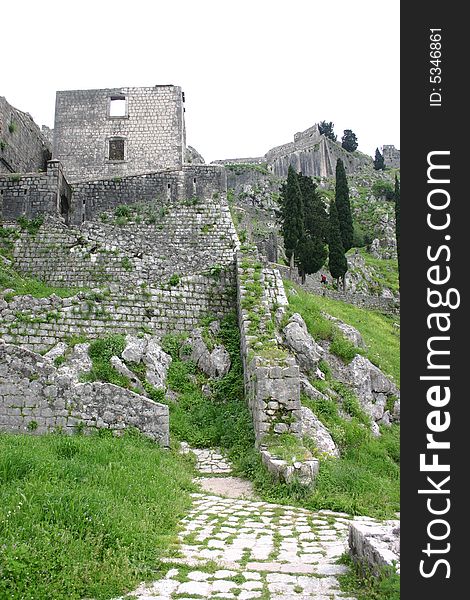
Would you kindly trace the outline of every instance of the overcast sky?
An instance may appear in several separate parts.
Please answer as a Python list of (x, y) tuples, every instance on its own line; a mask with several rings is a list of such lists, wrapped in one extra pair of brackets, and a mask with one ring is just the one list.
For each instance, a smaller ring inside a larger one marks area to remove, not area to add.
[(17, 0), (4, 5), (0, 52), (0, 94), (16, 107), (31, 114), (39, 125), (53, 126), (56, 90), (156, 85), (170, 83), (182, 86), (186, 96), (187, 142), (198, 150), (208, 162), (220, 158), (259, 156), (265, 154), (271, 147), (292, 141), (294, 133), (305, 129), (323, 119), (334, 122), (338, 138), (347, 127), (357, 134), (360, 150), (373, 155), (377, 146), (392, 144), (399, 148), (399, 0), (380, 2), (376, 0), (194, 0), (100, 0), (60, 1)]

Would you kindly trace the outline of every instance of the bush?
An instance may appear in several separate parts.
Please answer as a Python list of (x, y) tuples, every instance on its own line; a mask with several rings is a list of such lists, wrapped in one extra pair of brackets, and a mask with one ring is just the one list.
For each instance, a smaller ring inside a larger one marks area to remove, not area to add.
[(373, 183), (372, 192), (376, 198), (380, 198), (385, 197), (386, 200), (394, 200), (394, 187), (392, 183), (388, 181), (384, 180), (380, 180)]

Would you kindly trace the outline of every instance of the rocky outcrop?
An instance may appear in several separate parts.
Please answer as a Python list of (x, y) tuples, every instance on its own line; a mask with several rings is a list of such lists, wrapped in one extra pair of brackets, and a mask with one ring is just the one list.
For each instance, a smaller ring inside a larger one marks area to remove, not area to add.
[(320, 454), (336, 458), (340, 456), (339, 451), (328, 430), (308, 407), (302, 406), (301, 413), (302, 417), (302, 431), (303, 435), (313, 440), (317, 449)]
[(195, 149), (191, 146), (187, 145), (189, 146), (186, 146), (185, 158), (185, 162), (189, 164), (205, 164), (205, 161), (201, 154)]
[(224, 346), (220, 344), (215, 346), (210, 352), (203, 338), (202, 329), (195, 329), (186, 341), (186, 346), (190, 346), (190, 353), (183, 352), (181, 358), (191, 360), (196, 364), (198, 368), (211, 378), (220, 379), (228, 373), (231, 365), (230, 356)]
[[(328, 361), (332, 369), (334, 377), (347, 386), (355, 393), (364, 411), (375, 421), (382, 424), (388, 425), (393, 421), (399, 421), (400, 412), (398, 400), (400, 393), (396, 386), (379, 368), (372, 364), (370, 360), (361, 355), (356, 355), (348, 366), (335, 356), (328, 354)], [(391, 399), (394, 403), (391, 411), (386, 408)]]
[(283, 332), (286, 345), (293, 351), (302, 370), (308, 373), (315, 373), (318, 367), (318, 363), (324, 352), (323, 348), (316, 343), (312, 336), (308, 333), (306, 325), (301, 316), (296, 312), (289, 320), (288, 324), (284, 327)]
[(350, 325), (345, 323), (339, 319), (332, 316), (324, 312), (323, 315), (334, 323), (344, 336), (347, 339), (357, 347), (360, 348), (365, 348), (365, 344), (361, 334), (357, 329)]
[(350, 552), (353, 559), (367, 564), (375, 575), (379, 577), (382, 567), (391, 567), (395, 569), (398, 574), (400, 571), (400, 522), (397, 520), (387, 522), (382, 525), (359, 521), (350, 523), (349, 528), (349, 540)]
[(168, 369), (171, 363), (171, 357), (165, 353), (159, 344), (159, 339), (153, 336), (147, 334), (142, 338), (130, 335), (126, 336), (126, 346), (122, 354), (122, 358), (128, 362), (134, 363), (138, 363), (142, 362), (146, 368), (146, 380), (154, 387), (158, 389), (164, 389)]

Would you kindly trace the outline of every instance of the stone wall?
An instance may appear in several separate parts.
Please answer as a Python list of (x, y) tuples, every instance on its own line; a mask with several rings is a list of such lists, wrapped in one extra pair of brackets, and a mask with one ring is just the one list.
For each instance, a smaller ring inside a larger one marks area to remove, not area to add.
[(279, 177), (287, 177), (288, 167), (293, 166), (296, 171), (311, 177), (334, 177), (337, 160), (341, 157), (347, 173), (354, 173), (363, 166), (372, 164), (371, 158), (359, 152), (350, 153), (343, 149), (340, 143), (335, 142), (324, 136), (302, 136), (299, 133), (296, 141), (271, 149), (266, 155), (267, 162), (274, 174)]
[[(280, 276), (275, 270), (261, 267), (253, 249), (249, 254), (237, 254), (237, 281), (239, 322), (241, 337), (241, 351), (244, 369), (245, 394), (252, 416), (257, 443), (260, 443), (264, 435), (269, 434), (292, 433), (297, 436), (301, 435), (300, 392), (300, 380), (299, 369), (294, 358), (290, 356), (278, 346), (275, 335), (272, 312), (279, 306), (284, 306), (288, 304)], [(259, 290), (258, 297), (255, 297), (257, 287)]]
[(45, 170), (47, 161), (51, 156), (51, 145), (29, 114), (18, 110), (9, 104), (4, 97), (0, 97), (0, 174), (12, 172), (17, 173), (31, 173)]
[(20, 345), (36, 352), (46, 352), (56, 343), (78, 335), (87, 339), (102, 337), (116, 333), (123, 334), (145, 332), (160, 335), (172, 332), (192, 331), (199, 324), (201, 319), (209, 314), (219, 319), (235, 309), (235, 285), (233, 267), (212, 276), (196, 275), (182, 278), (178, 284), (158, 287), (132, 286), (120, 290), (113, 286), (113, 291), (80, 292), (75, 296), (63, 298), (54, 295), (48, 298), (34, 298), (30, 296), (0, 297), (0, 335), (6, 342)]
[(15, 267), (21, 272), (57, 286), (76, 287), (93, 287), (106, 285), (112, 282), (126, 286), (145, 283), (151, 286), (167, 282), (173, 276), (189, 275), (227, 267), (233, 268), (235, 250), (238, 240), (227, 205), (220, 199), (209, 199), (194, 202), (178, 202), (143, 206), (142, 213), (134, 212), (129, 218), (117, 217), (114, 212), (106, 213), (104, 222), (100, 220), (85, 222), (79, 227), (68, 227), (59, 219), (47, 218), (35, 235), (20, 230), (13, 222), (9, 225), (19, 230), (13, 253)]
[[(181, 170), (184, 161), (185, 137), (183, 95), (180, 87), (169, 85), (160, 85), (153, 87), (129, 87), (93, 90), (58, 91), (56, 97), (53, 156), (63, 163), (67, 179), (72, 182), (96, 178), (128, 175), (165, 170)], [(124, 160), (109, 159), (109, 139), (124, 139)], [(113, 98), (124, 98), (125, 110), (123, 116), (111, 116), (110, 103)]]
[(184, 166), (181, 171), (142, 174), (138, 176), (120, 177), (81, 182), (73, 184), (73, 196), (71, 222), (79, 224), (85, 220), (96, 218), (104, 211), (114, 209), (117, 205), (149, 202), (161, 206), (178, 200), (189, 202), (195, 198), (199, 200), (211, 198), (220, 199), (219, 204), (223, 204), (226, 191), (226, 176), (223, 168), (214, 166), (202, 165)]
[(389, 168), (400, 168), (400, 150), (396, 149), (394, 145), (383, 145), (383, 154), (385, 166)]
[(352, 173), (367, 165), (372, 167), (372, 158), (360, 152), (348, 152), (342, 148), (341, 144), (333, 141), (320, 134), (317, 124), (302, 132), (294, 134), (294, 141), (270, 149), (263, 157), (239, 159), (229, 159), (213, 161), (218, 164), (250, 164), (259, 165), (266, 162), (268, 170), (277, 177), (286, 178), (289, 166), (293, 166), (296, 171), (312, 177), (334, 177), (337, 159), (342, 158), (347, 173)]
[(323, 288), (320, 282), (320, 272), (313, 275), (307, 275), (305, 283), (303, 284), (296, 268), (291, 271), (289, 267), (284, 265), (274, 264), (273, 266), (281, 272), (283, 278), (288, 279), (299, 285), (308, 291), (334, 299), (339, 300), (363, 308), (393, 314), (398, 314), (400, 310), (400, 303), (393, 298), (387, 298), (365, 294), (351, 293)]
[(118, 431), (130, 426), (138, 428), (142, 433), (164, 446), (169, 446), (169, 410), (167, 406), (158, 403), (123, 388), (108, 383), (75, 383), (56, 369), (51, 361), (26, 349), (3, 343), (0, 339), (0, 431), (40, 434), (58, 430), (70, 434), (83, 427), (85, 431), (103, 428)]
[(7, 221), (24, 217), (31, 219), (43, 214), (62, 215), (67, 222), (71, 203), (71, 189), (63, 174), (61, 164), (57, 161), (48, 161), (46, 173), (28, 173), (0, 176), (0, 218)]

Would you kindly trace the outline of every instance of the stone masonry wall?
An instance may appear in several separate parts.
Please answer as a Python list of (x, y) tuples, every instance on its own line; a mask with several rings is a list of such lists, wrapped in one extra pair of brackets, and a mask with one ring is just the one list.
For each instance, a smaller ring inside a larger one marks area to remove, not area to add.
[(79, 224), (86, 220), (97, 219), (103, 211), (111, 210), (119, 205), (148, 202), (158, 205), (163, 205), (178, 201), (190, 202), (192, 199), (219, 198), (221, 205), (226, 193), (226, 178), (224, 169), (216, 166), (200, 165), (184, 166), (181, 171), (142, 174), (138, 176), (120, 177), (81, 182), (73, 184), (73, 196), (71, 222)]
[(164, 446), (169, 446), (169, 410), (167, 406), (158, 403), (123, 388), (108, 383), (75, 383), (59, 372), (49, 360), (26, 349), (3, 343), (0, 339), (0, 431), (39, 434), (59, 430), (65, 433), (73, 433), (77, 427), (84, 427), (85, 431), (104, 428), (119, 432), (129, 426), (138, 428), (142, 433)]
[(292, 273), (290, 268), (284, 265), (276, 264), (272, 266), (279, 270), (283, 278), (288, 279), (294, 282), (309, 291), (331, 298), (352, 304), (358, 307), (393, 314), (399, 313), (400, 305), (395, 299), (363, 294), (345, 292), (323, 288), (320, 282), (320, 272), (313, 275), (307, 275), (305, 283), (303, 284), (296, 268)]
[(58, 215), (63, 213), (65, 218), (68, 219), (68, 212), (71, 202), (71, 189), (64, 177), (61, 165), (58, 161), (48, 161), (46, 173), (28, 173), (0, 176), (0, 218), (7, 220), (17, 219), (22, 216), (31, 219), (44, 214), (53, 214)]
[(235, 249), (238, 241), (227, 204), (218, 199), (206, 199), (191, 203), (179, 202), (146, 206), (141, 216), (136, 212), (123, 222), (112, 212), (105, 215), (106, 221), (87, 221), (80, 228), (68, 227), (58, 219), (48, 218), (35, 235), (21, 230), (13, 251), (15, 267), (21, 272), (45, 281), (52, 285), (72, 287), (87, 287), (100, 286), (112, 282), (127, 286), (145, 283), (153, 286), (167, 282), (174, 275), (181, 276), (207, 272), (214, 268), (233, 266)]
[[(273, 320), (272, 312), (278, 306), (287, 305), (287, 300), (280, 276), (273, 269), (261, 268), (253, 250), (248, 255), (237, 254), (237, 280), (239, 323), (241, 336), (241, 351), (244, 368), (245, 394), (252, 416), (257, 444), (261, 442), (264, 435), (269, 434), (291, 433), (301, 436), (300, 374), (295, 359), (279, 348), (272, 328)], [(262, 292), (255, 297), (258, 285)]]
[(34, 298), (30, 296), (0, 297), (0, 336), (8, 343), (17, 344), (37, 352), (47, 351), (55, 344), (75, 336), (81, 336), (87, 339), (102, 337), (116, 333), (123, 334), (145, 332), (162, 335), (172, 332), (190, 331), (200, 324), (200, 320), (209, 314), (221, 318), (235, 309), (235, 286), (233, 266), (226, 270), (211, 276), (196, 275), (183, 278), (177, 285), (156, 287), (130, 286), (126, 289), (119, 289), (113, 285), (113, 291), (102, 291), (80, 292), (75, 296), (63, 298), (54, 295), (48, 298)]
[[(166, 170), (181, 170), (184, 158), (185, 135), (182, 91), (180, 87), (169, 85), (138, 88), (132, 87), (92, 90), (58, 91), (56, 97), (53, 156), (63, 163), (67, 179), (72, 182), (104, 177), (122, 176)], [(124, 140), (124, 160), (110, 160), (108, 149), (109, 139), (120, 138)], [(114, 97), (123, 97), (126, 101), (126, 115), (119, 117), (109, 116), (110, 99)]]
[(51, 148), (50, 144), (30, 115), (19, 110), (10, 105), (4, 97), (0, 97), (0, 173), (31, 173), (45, 170), (47, 161), (51, 155)]

